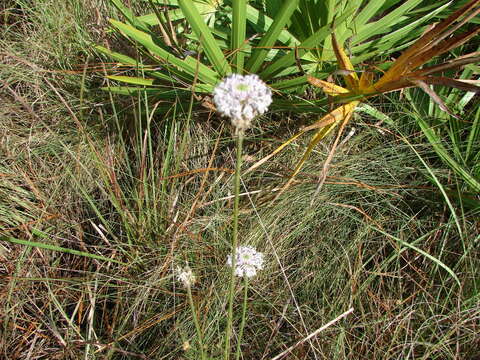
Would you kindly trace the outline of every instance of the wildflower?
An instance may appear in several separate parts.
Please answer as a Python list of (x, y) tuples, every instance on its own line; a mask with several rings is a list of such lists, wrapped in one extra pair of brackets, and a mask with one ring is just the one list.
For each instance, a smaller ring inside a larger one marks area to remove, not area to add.
[(196, 280), (195, 276), (189, 266), (187, 266), (183, 268), (177, 266), (177, 277), (178, 281), (182, 282), (185, 287), (189, 287), (194, 284)]
[[(235, 275), (241, 277), (246, 276), (250, 278), (256, 275), (257, 270), (263, 269), (264, 254), (256, 251), (253, 247), (249, 246), (240, 246), (236, 249), (235, 258)], [(229, 255), (227, 261), (227, 265), (232, 266), (232, 257), (233, 256)]]
[(251, 122), (253, 118), (266, 112), (272, 101), (272, 93), (269, 87), (256, 75), (245, 75), (233, 74), (223, 79), (216, 87), (213, 93), (214, 97), (213, 100), (219, 113), (230, 118), (234, 127), (239, 131), (243, 131), (251, 126)]

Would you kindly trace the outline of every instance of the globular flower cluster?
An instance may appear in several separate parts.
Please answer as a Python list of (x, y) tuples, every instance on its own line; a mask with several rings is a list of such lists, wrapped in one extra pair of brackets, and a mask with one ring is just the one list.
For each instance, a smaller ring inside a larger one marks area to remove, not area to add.
[(242, 131), (250, 127), (253, 118), (266, 112), (272, 101), (272, 93), (269, 87), (256, 75), (245, 75), (233, 74), (223, 79), (215, 88), (213, 94), (213, 100), (219, 113), (230, 118), (237, 131)]
[(176, 274), (177, 272), (177, 277), (178, 281), (182, 282), (185, 287), (189, 287), (195, 283), (196, 282), (196, 278), (191, 269), (189, 266), (187, 266), (183, 268), (177, 266)]
[[(245, 276), (250, 278), (256, 275), (257, 270), (263, 269), (264, 255), (261, 253), (256, 251), (253, 247), (249, 246), (240, 246), (236, 249), (235, 256), (235, 275), (239, 277)], [(227, 265), (232, 266), (232, 255), (229, 255), (227, 259)]]

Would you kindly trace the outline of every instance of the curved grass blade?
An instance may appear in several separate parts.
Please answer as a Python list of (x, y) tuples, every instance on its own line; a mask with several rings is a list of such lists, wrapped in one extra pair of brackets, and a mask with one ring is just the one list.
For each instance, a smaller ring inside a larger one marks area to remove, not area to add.
[(7, 241), (11, 243), (40, 248), (48, 250), (61, 252), (76, 255), (90, 258), (104, 261), (111, 262), (123, 265), (127, 265), (127, 264), (117, 260), (105, 257), (98, 255), (76, 250), (66, 248), (62, 247), (43, 243), (24, 240), (18, 239), (17, 238), (2, 236), (4, 237), (0, 237), (0, 240)]
[(441, 267), (448, 272), (460, 287), (462, 286), (459, 279), (452, 269), (445, 264), (440, 260), (431, 255), (425, 251), (396, 237), (376, 227), (368, 225), (373, 229), (394, 240), (398, 242), (402, 245), (411, 249), (419, 253), (432, 261), (440, 267)]
[(422, 130), (425, 135), (435, 151), (443, 161), (461, 177), (463, 178), (465, 182), (471, 186), (475, 191), (480, 192), (480, 182), (465, 169), (454, 159), (450, 156), (445, 148), (441, 143), (441, 138), (433, 130), (421, 116), (417, 116), (416, 119)]
[(106, 78), (113, 80), (130, 84), (145, 86), (153, 86), (155, 80), (146, 78), (138, 77), (122, 76), (110, 75)]
[(254, 170), (266, 162), (271, 158), (282, 150), (296, 139), (305, 133), (305, 131), (301, 131), (283, 143), (267, 156), (263, 158), (257, 162), (245, 171), (245, 174), (250, 172)]

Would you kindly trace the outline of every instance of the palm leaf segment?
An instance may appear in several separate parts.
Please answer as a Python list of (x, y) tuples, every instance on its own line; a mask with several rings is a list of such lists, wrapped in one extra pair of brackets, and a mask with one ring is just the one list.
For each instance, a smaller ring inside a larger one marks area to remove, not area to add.
[(292, 182), (316, 145), (333, 130), (340, 123), (338, 138), (362, 99), (385, 93), (410, 87), (417, 86), (426, 91), (439, 106), (443, 110), (448, 111), (447, 107), (428, 85), (442, 85), (454, 87), (467, 91), (480, 92), (480, 87), (475, 86), (471, 83), (439, 76), (432, 76), (432, 74), (464, 65), (480, 61), (480, 54), (476, 52), (461, 57), (438, 65), (417, 69), (435, 57), (460, 46), (480, 32), (480, 26), (458, 35), (453, 35), (456, 30), (480, 13), (480, 0), (473, 0), (462, 7), (447, 18), (433, 27), (425, 33), (398, 58), (389, 69), (377, 82), (373, 83), (373, 72), (362, 72), (359, 78), (343, 47), (338, 43), (334, 34), (332, 34), (332, 44), (340, 71), (345, 83), (345, 87), (310, 76), (308, 78), (309, 83), (320, 88), (329, 96), (333, 96), (333, 102), (342, 104), (310, 126), (305, 128), (276, 149), (271, 154), (254, 164), (247, 172), (250, 172), (267, 161), (304, 133), (310, 130), (317, 129), (302, 157), (297, 164), (288, 182), (283, 188), (284, 191)]

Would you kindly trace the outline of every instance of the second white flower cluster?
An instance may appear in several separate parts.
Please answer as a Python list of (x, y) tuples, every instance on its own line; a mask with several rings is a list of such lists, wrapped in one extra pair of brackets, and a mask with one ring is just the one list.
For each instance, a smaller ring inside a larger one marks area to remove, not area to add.
[[(235, 252), (235, 275), (239, 277), (246, 277), (250, 278), (256, 275), (258, 270), (263, 270), (264, 254), (256, 251), (252, 246), (239, 246)], [(177, 266), (176, 273), (177, 280), (181, 282), (186, 287), (190, 287), (196, 282), (196, 278), (189, 266), (182, 268)], [(232, 265), (232, 255), (229, 255), (227, 259), (227, 265), (231, 267)]]

